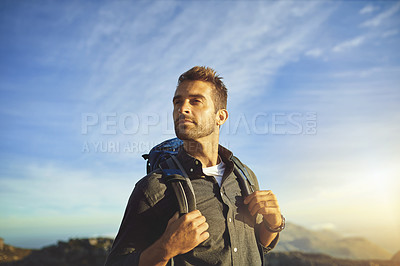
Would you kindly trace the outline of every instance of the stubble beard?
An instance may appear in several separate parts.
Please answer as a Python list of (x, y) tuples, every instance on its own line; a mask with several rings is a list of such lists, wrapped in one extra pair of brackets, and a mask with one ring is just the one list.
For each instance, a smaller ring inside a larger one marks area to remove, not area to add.
[(174, 124), (175, 133), (178, 138), (182, 140), (193, 140), (202, 138), (210, 135), (215, 132), (215, 130), (214, 123), (216, 122), (211, 120), (213, 119), (209, 119), (206, 123), (202, 124), (198, 124), (197, 121), (193, 121), (193, 124), (187, 126), (176, 122)]

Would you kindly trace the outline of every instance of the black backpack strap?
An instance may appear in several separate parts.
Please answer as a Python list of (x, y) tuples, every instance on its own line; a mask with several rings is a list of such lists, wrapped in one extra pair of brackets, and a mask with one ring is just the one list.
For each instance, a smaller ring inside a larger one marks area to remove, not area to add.
[(171, 184), (177, 199), (179, 206), (179, 212), (181, 216), (196, 209), (196, 201), (194, 191), (190, 180), (187, 174), (182, 166), (178, 160), (174, 155), (170, 155), (172, 156), (165, 161), (168, 167), (169, 168), (162, 168), (164, 174), (163, 177), (167, 183)]
[(242, 188), (242, 192), (244, 196), (247, 196), (256, 191), (256, 187), (253, 180), (251, 175), (250, 175), (245, 167), (242, 163), (237, 157), (233, 156), (232, 155), (232, 160), (234, 163), (234, 171), (235, 173), (238, 177), (240, 184)]
[(169, 174), (164, 177), (165, 181), (171, 185), (172, 189), (173, 189), (177, 199), (179, 207), (179, 214), (182, 215), (189, 212), (189, 206), (185, 190), (182, 184), (183, 184), (185, 180), (183, 176), (178, 174)]
[(194, 209), (192, 210), (196, 209), (195, 196), (194, 190), (190, 179), (185, 170), (179, 161), (176, 157), (177, 156), (171, 155), (171, 157), (175, 163), (181, 171), (183, 176), (185, 177), (188, 188), (193, 196), (194, 205)]
[[(168, 167), (163, 167), (160, 165), (163, 171), (164, 177), (167, 183), (170, 183), (173, 189), (177, 199), (179, 206), (179, 212), (181, 216), (196, 209), (196, 200), (194, 190), (190, 180), (185, 170), (177, 158), (172, 154), (165, 162)], [(234, 163), (234, 172), (238, 177), (242, 190), (243, 195), (247, 196), (256, 191), (256, 185), (255, 185), (251, 175), (250, 175), (245, 167), (237, 157), (232, 156), (232, 160)]]

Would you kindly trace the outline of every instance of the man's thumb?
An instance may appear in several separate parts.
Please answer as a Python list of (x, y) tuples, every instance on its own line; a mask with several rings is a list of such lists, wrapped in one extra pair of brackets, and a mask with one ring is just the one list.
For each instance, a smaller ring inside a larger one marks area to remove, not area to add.
[(170, 219), (168, 222), (168, 224), (169, 224), (175, 221), (179, 218), (179, 212), (176, 212)]

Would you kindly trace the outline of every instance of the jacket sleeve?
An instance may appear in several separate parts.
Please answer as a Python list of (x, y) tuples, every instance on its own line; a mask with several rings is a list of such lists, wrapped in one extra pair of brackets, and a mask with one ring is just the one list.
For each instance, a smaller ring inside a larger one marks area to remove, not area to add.
[(167, 225), (168, 221), (176, 211), (176, 203), (173, 199), (174, 195), (167, 188), (160, 171), (156, 170), (138, 181), (129, 199), (121, 225), (105, 264), (106, 266), (127, 265), (138, 265), (141, 252), (154, 243), (164, 232)]
[(140, 186), (136, 185), (129, 199), (119, 231), (114, 241), (110, 252), (106, 260), (105, 265), (110, 266), (138, 265), (141, 252), (149, 245), (149, 240), (146, 234), (151, 234), (151, 223), (147, 222), (149, 214), (151, 210), (150, 206)]
[[(277, 235), (271, 243), (267, 246), (263, 246), (259, 240), (259, 245), (261, 248), (264, 254), (265, 254), (274, 248), (277, 244), (279, 240), (279, 232)], [(262, 222), (263, 220), (263, 218), (261, 214), (258, 214), (256, 218), (256, 225), (257, 223), (256, 230), (256, 236), (258, 240), (259, 238), (259, 231), (261, 226), (263, 226)], [(253, 181), (255, 183), (256, 191), (260, 190), (258, 181), (256, 176), (252, 170), (246, 165), (245, 166), (246, 168), (249, 173), (250, 174)]]

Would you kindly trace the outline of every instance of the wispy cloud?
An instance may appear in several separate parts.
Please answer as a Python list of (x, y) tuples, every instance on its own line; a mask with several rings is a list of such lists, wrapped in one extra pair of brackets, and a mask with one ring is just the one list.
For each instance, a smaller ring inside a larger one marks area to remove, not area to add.
[(362, 23), (361, 26), (366, 27), (375, 27), (379, 26), (386, 20), (398, 12), (400, 8), (400, 3), (398, 3), (394, 5), (387, 10), (382, 12), (374, 17), (374, 18), (368, 20)]
[[(17, 206), (19, 216), (36, 216), (53, 214), (57, 215), (65, 213), (83, 214), (88, 211), (100, 212), (105, 210), (109, 211), (114, 208), (121, 208), (120, 202), (125, 201), (131, 190), (135, 182), (129, 176), (117, 172), (101, 173), (78, 169), (74, 170), (59, 165), (39, 164), (32, 164), (21, 166), (13, 162), (14, 166), (9, 169), (10, 173), (8, 176), (4, 176), (0, 179), (1, 189), (2, 214), (3, 218), (15, 216), (17, 211), (12, 209)], [(114, 178), (124, 182), (118, 182), (113, 186), (109, 186), (110, 181)], [(129, 186), (124, 185), (125, 182), (131, 183)]]
[(313, 57), (320, 57), (323, 53), (322, 49), (316, 48), (314, 49), (313, 49), (306, 51), (305, 55)]
[(396, 35), (400, 32), (396, 29), (392, 29), (394, 30), (389, 30), (382, 33), (382, 37), (385, 38), (391, 37)]
[(368, 4), (359, 11), (360, 14), (368, 14), (373, 12), (379, 9), (379, 8), (370, 4)]
[(342, 52), (342, 51), (357, 47), (364, 43), (364, 42), (366, 39), (366, 37), (364, 36), (359, 36), (350, 40), (340, 43), (335, 46), (334, 46), (332, 50), (335, 52)]
[[(173, 2), (161, 16), (161, 21), (176, 8), (180, 9), (171, 20), (161, 23), (144, 23), (141, 18), (148, 19), (154, 10), (162, 9), (164, 4), (142, 7), (140, 16), (132, 16), (131, 25), (153, 25), (156, 29), (136, 29), (136, 26), (110, 28), (108, 20), (116, 16), (116, 25), (123, 25), (120, 12), (107, 12), (108, 19), (103, 18), (104, 14), (100, 11), (100, 18), (88, 39), (88, 50), (93, 49), (102, 51), (107, 47), (102, 40), (126, 36), (126, 42), (119, 45), (117, 50), (97, 56), (92, 64), (94, 71), (84, 91), (86, 105), (82, 106), (83, 111), (109, 110), (120, 112), (148, 113), (155, 112), (160, 118), (171, 109), (169, 103), (179, 74), (196, 64), (211, 65), (223, 74), (230, 90), (229, 104), (231, 108), (242, 108), (241, 103), (264, 93), (280, 68), (301, 54), (308, 45), (308, 39), (320, 30), (320, 25), (329, 18), (333, 8), (320, 9), (322, 5), (312, 1), (306, 5), (299, 5), (294, 2), (271, 2), (267, 4), (258, 2), (249, 5), (243, 2), (232, 3), (227, 10), (222, 4), (209, 3), (198, 8), (198, 2), (179, 4)], [(305, 18), (317, 13), (300, 25), (296, 20)], [(222, 13), (208, 12), (222, 7), (226, 11)], [(287, 10), (294, 10), (285, 16), (278, 16)], [(140, 44), (136, 44), (138, 35), (143, 34)], [(160, 132), (160, 126), (153, 128), (153, 132)], [(101, 9), (110, 11), (114, 6)], [(207, 13), (207, 21), (201, 19)], [(246, 8), (250, 12), (241, 12)], [(271, 15), (265, 16), (261, 15), (267, 13)], [(152, 35), (145, 35), (150, 31)], [(148, 108), (151, 101), (151, 110)], [(135, 44), (135, 49), (130, 48)], [(142, 139), (147, 138), (141, 135)]]

